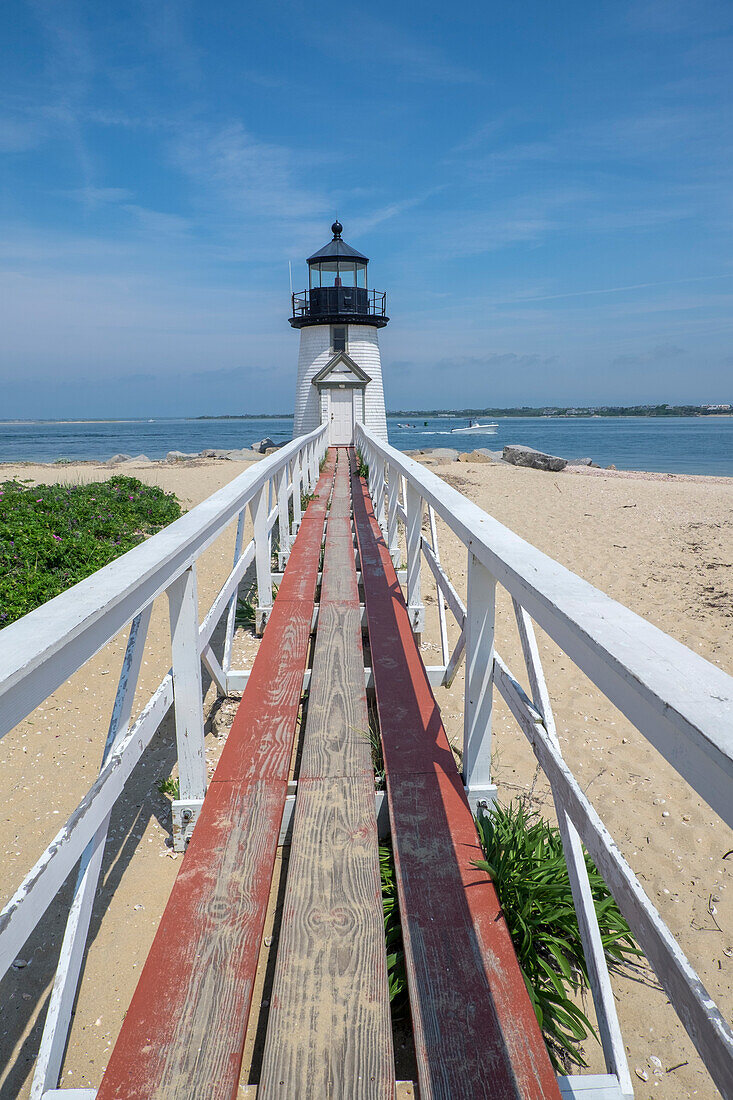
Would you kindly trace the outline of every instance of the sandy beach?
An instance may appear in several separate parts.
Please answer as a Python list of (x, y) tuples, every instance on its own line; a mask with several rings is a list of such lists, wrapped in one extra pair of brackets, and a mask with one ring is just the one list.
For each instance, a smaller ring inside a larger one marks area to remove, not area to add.
[[(570, 468), (556, 475), (497, 463), (445, 462), (423, 457), (431, 469), (525, 539), (729, 673), (733, 671), (733, 479)], [(726, 1018), (733, 1017), (733, 861), (731, 832), (553, 644), (540, 633), (539, 642), (564, 753), (586, 792)], [(180, 863), (170, 850), (170, 803), (156, 788), (175, 765), (175, 741), (169, 716), (135, 772), (114, 816), (84, 975), (64, 1071), (63, 1087), (95, 1087), (99, 1082)], [(5, 825), (1, 841), (0, 889), (3, 904), (92, 782), (98, 769), (126, 636), (122, 634), (0, 743), (0, 769)], [(715, 1097), (716, 1091), (683, 1028), (650, 973), (644, 969), (613, 979), (637, 1097)], [(69, 901), (69, 883), (21, 953), (22, 966), (11, 970), (3, 983), (0, 1031), (0, 1100), (27, 1096)], [(0, 466), (0, 481), (16, 477), (32, 482), (98, 480), (122, 472), (174, 492), (188, 509), (246, 468), (246, 463), (202, 459), (178, 464)], [(521, 732), (499, 699), (494, 717), (493, 769), (502, 802), (531, 791), (535, 807), (552, 819), (551, 796)], [(166, 673), (170, 662), (167, 606), (159, 600), (154, 610), (136, 702), (136, 713)], [(233, 529), (206, 551), (197, 570), (201, 611), (205, 613), (232, 565)], [(500, 592), (497, 614), (497, 649), (515, 673), (521, 672), (521, 655), (510, 599)], [(211, 687), (206, 697), (208, 759), (213, 770), (236, 705), (217, 704)], [(462, 671), (450, 689), (435, 689), (448, 734), (460, 744), (463, 702)], [(465, 593), (465, 548), (439, 523), (441, 559), (458, 592)], [(429, 572), (423, 573), (429, 624), (423, 639), (426, 664), (438, 663), (437, 606)], [(258, 643), (250, 634), (238, 632), (234, 665), (244, 668), (252, 662)], [(589, 1040), (585, 1050), (591, 1072), (604, 1072), (599, 1044)], [(458, 636), (449, 614), (451, 640)]]

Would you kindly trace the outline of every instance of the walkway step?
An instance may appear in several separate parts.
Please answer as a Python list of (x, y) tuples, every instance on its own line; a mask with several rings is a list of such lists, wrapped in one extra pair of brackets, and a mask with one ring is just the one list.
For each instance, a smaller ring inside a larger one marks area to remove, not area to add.
[(382, 910), (373, 771), (369, 741), (359, 603), (351, 530), (348, 462), (345, 450), (340, 451), (326, 536), (323, 581), (281, 933), (258, 1099), (338, 1100), (395, 1097), (395, 1083)]
[(97, 1096), (97, 1100), (186, 1100), (196, 1097), (230, 1100), (237, 1096), (244, 1041), (272, 876), (307, 657), (324, 519), (333, 476), (333, 463), (326, 464), (314, 498), (306, 512), (237, 714)]
[(352, 452), (352, 488), (377, 703), (385, 761), (391, 825), (421, 1100), (519, 1100), (559, 1100), (558, 1087), (491, 880), (471, 863), (482, 856), (473, 819), (418, 648), (415, 643), (406, 606), (388, 550), (377, 523), (365, 483), (356, 476)]

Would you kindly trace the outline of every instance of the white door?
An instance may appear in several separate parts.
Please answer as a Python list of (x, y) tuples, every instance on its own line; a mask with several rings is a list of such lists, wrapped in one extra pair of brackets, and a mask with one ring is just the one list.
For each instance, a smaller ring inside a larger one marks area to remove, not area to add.
[(343, 388), (332, 388), (330, 392), (330, 435), (329, 440), (332, 445), (344, 445), (353, 443), (353, 400), (354, 388), (350, 387)]

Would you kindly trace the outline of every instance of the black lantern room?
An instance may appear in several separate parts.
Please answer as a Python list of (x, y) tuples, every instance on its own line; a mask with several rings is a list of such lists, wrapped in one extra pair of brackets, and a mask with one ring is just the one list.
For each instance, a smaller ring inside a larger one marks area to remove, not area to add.
[(309, 281), (308, 289), (292, 294), (293, 314), (289, 322), (295, 329), (313, 325), (341, 323), (365, 324), (381, 328), (390, 320), (386, 315), (386, 293), (369, 289), (367, 279), (368, 258), (344, 242), (341, 236), (344, 227), (337, 220), (332, 224), (333, 239), (308, 258)]

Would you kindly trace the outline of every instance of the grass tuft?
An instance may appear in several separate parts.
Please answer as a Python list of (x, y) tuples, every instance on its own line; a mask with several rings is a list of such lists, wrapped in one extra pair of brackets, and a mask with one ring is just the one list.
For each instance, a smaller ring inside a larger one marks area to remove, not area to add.
[(170, 777), (160, 780), (157, 785), (157, 789), (161, 795), (168, 796), (175, 800), (180, 799), (180, 782), (178, 778), (174, 779)]
[[(504, 807), (498, 804), (476, 820), (484, 858), (475, 864), (488, 872), (493, 880), (531, 1000), (555, 1069), (566, 1073), (572, 1065), (586, 1066), (581, 1043), (596, 1030), (570, 996), (589, 990), (589, 979), (559, 830), (535, 814), (528, 813), (521, 800)], [(641, 954), (627, 924), (588, 853), (584, 855), (607, 962), (611, 968), (620, 968)]]
[(379, 844), (379, 853), (382, 901), (384, 919), (389, 993), (393, 1018), (399, 1018), (405, 1009), (407, 1000), (406, 989), (407, 988), (403, 942), (401, 928), (393, 852), (390, 841), (384, 841)]

